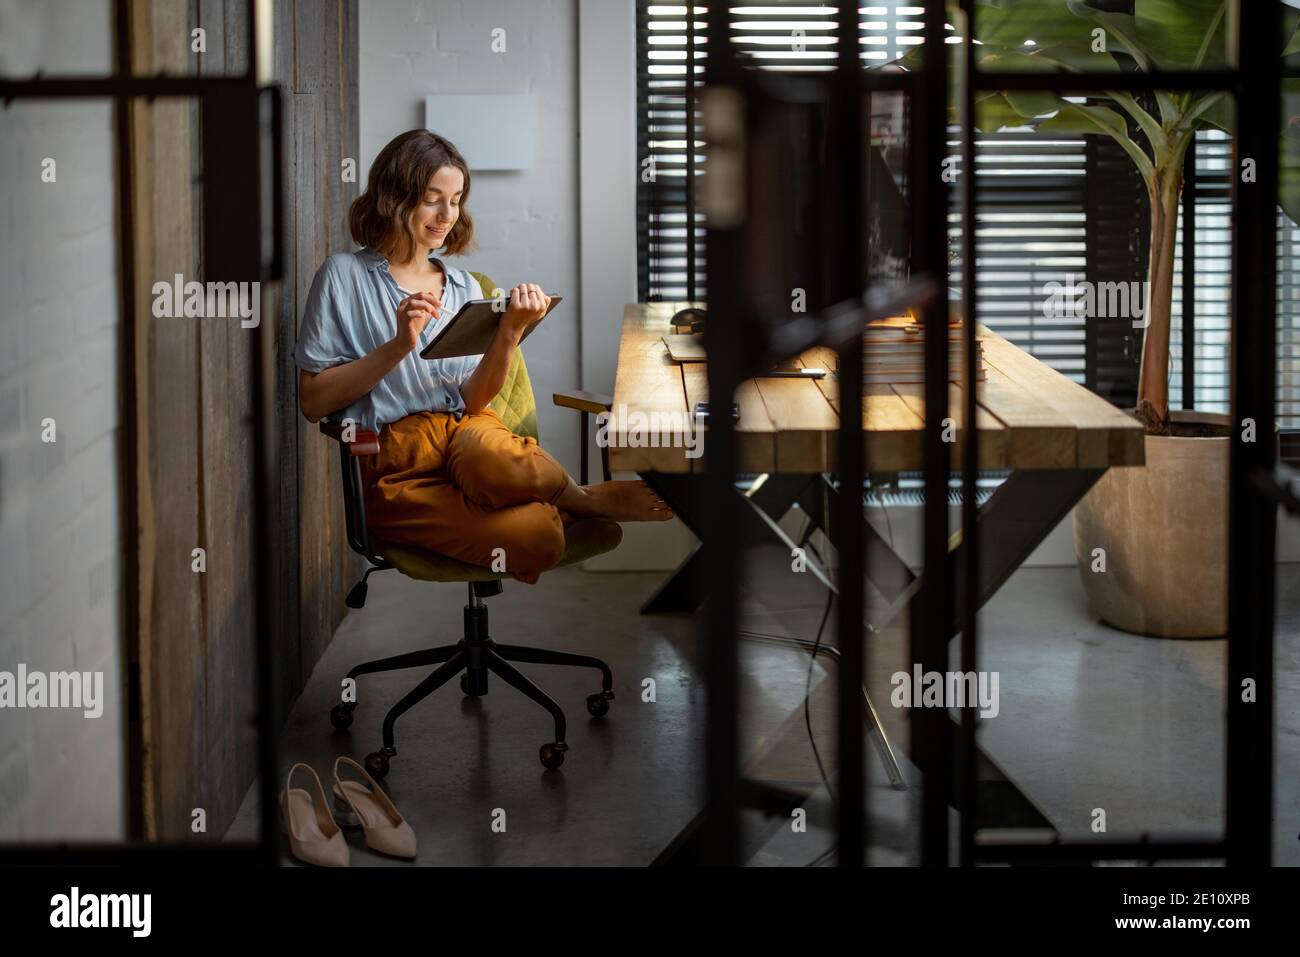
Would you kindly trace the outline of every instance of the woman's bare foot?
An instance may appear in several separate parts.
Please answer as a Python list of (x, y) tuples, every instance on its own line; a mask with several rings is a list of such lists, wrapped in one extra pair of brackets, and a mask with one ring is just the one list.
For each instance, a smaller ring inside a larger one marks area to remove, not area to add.
[(572, 495), (572, 501), (563, 501), (563, 507), (571, 513), (594, 517), (602, 517), (616, 522), (665, 521), (673, 518), (673, 512), (644, 481), (637, 480), (617, 480), (586, 486), (572, 486), (569, 492), (579, 492), (582, 496)]

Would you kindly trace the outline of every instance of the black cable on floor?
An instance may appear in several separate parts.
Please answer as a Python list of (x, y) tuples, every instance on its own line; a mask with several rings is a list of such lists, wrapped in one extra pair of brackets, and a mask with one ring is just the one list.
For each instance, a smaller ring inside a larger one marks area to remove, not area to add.
[[(828, 588), (826, 601), (811, 652), (805, 684), (805, 693), (803, 705), (806, 731), (822, 782), (834, 807), (839, 803), (823, 762), (815, 738), (811, 722), (810, 703), (812, 675), (834, 599), (834, 592)], [(825, 561), (816, 547), (811, 545), (812, 521), (808, 517), (799, 537), (799, 547), (810, 550), (819, 563), (825, 568)], [(809, 867), (821, 866), (838, 851), (838, 841), (804, 866)], [(880, 500), (885, 516), (890, 547), (893, 548), (892, 523)], [(782, 636), (771, 635), (755, 632), (746, 632), (757, 637), (765, 637), (779, 640)]]
[(836, 853), (838, 849), (838, 841), (834, 844), (812, 861), (803, 866), (808, 867), (817, 867), (821, 866), (831, 859)]
[[(810, 706), (811, 682), (817, 656), (820, 650), (825, 627), (828, 620), (833, 602), (834, 592), (828, 588), (826, 602), (816, 635), (806, 675), (805, 692), (803, 706), (807, 735), (822, 780), (834, 807), (838, 801), (824, 766), (815, 738), (811, 723)], [(808, 519), (801, 535), (801, 547), (809, 548), (819, 563), (824, 567), (825, 563), (817, 548), (810, 543), (812, 519)]]
[(809, 702), (811, 691), (811, 681), (817, 655), (820, 649), (824, 629), (830, 613), (833, 601), (833, 594), (828, 588), (827, 599), (811, 653), (806, 679), (804, 705), (805, 722), (809, 741), (823, 782), (833, 802), (837, 801), (826, 772), (816, 743), (811, 723)]
[[(820, 648), (824, 629), (830, 613), (833, 601), (833, 592), (827, 588), (827, 599), (812, 650), (806, 678), (804, 705), (804, 714), (808, 737), (821, 778), (834, 807), (838, 804), (838, 799), (832, 787), (817, 747), (811, 723), (810, 712), (811, 679), (817, 655)], [(819, 858), (807, 866), (816, 866)]]
[[(819, 754), (811, 726), (809, 703), (813, 666), (820, 648), (822, 635), (830, 612), (834, 592), (827, 589), (827, 601), (818, 630), (811, 656), (806, 682), (804, 705), (805, 721), (809, 738), (823, 783), (832, 799), (833, 806), (837, 805), (838, 801), (831, 786)], [(838, 840), (804, 867), (820, 867), (831, 859), (838, 851)], [(811, 522), (809, 518), (801, 535), (801, 547), (806, 545), (813, 553), (821, 565), (826, 565), (816, 548), (809, 543)], [(891, 521), (884, 505), (883, 496), (877, 494), (877, 499), (885, 518), (890, 549), (894, 547)]]

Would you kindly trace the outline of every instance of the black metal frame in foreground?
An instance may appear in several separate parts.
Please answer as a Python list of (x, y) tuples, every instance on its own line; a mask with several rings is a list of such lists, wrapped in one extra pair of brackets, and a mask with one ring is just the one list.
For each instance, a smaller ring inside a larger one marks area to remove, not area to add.
[[(976, 720), (973, 708), (965, 711), (955, 753), (944, 709), (919, 709), (913, 716), (913, 753), (922, 774), (921, 862), (932, 866), (949, 864), (948, 795), (957, 794), (962, 813), (958, 861), (1054, 864), (1115, 860), (1225, 860), (1230, 864), (1267, 864), (1271, 858), (1274, 510), (1291, 492), (1274, 476), (1276, 449), (1272, 442), (1232, 442), (1230, 501), (1228, 712), (1225, 836), (1027, 845), (977, 833)], [(1238, 102), (1235, 158), (1260, 157), (1255, 184), (1234, 183), (1233, 420), (1254, 419), (1257, 435), (1273, 435), (1275, 229), (1280, 79), (1278, 58), (1248, 54), (1248, 37), (1274, 36), (1279, 7), (1242, 3), (1236, 70), (1123, 73), (1127, 90), (1228, 90)], [(946, 133), (947, 91), (943, 0), (926, 0), (923, 69), (913, 74), (864, 73), (859, 66), (857, 4), (839, 4), (839, 58), (833, 81), (835, 117), (824, 191), (836, 200), (828, 209), (832, 245), (845, 254), (835, 261), (832, 290), (850, 305), (865, 300), (860, 216), (861, 108), (864, 91), (889, 88), (908, 92), (913, 128), (911, 180), (913, 271), (945, 288), (947, 211), (941, 175)], [(736, 464), (734, 425), (725, 415), (711, 422), (707, 491), (714, 505), (704, 539), (712, 555), (706, 633), (708, 696), (708, 802), (694, 859), (715, 864), (738, 864), (740, 807), (757, 804), (753, 783), (739, 780), (737, 661), (740, 524), (734, 487)], [(913, 606), (912, 656), (926, 670), (946, 671), (954, 592), (960, 614), (962, 671), (978, 672), (977, 614), (981, 589), (975, 490), (978, 432), (964, 428), (962, 522), (965, 559), (951, 565), (947, 541), (948, 454), (940, 433), (947, 414), (947, 296), (924, 306), (926, 375), (924, 594)], [(739, 218), (708, 214), (709, 291), (726, 290), (726, 296), (710, 296), (709, 338), (727, 346), (710, 352), (709, 395), (726, 396), (765, 359), (784, 358), (780, 333), (763, 335), (760, 310), (747, 301), (742, 209), (754, 192), (747, 154), (740, 182), (706, 183), (702, 194), (741, 203)], [(859, 696), (865, 653), (861, 624), (866, 555), (857, 514), (839, 519), (840, 788), (837, 818), (839, 863), (860, 866), (868, 837)], [(971, 53), (974, 28), (963, 29), (962, 166), (962, 286), (965, 311), (963, 378), (970, 385), (978, 318), (974, 284), (976, 197), (973, 119), (975, 96), (981, 90), (1101, 92), (1116, 87), (1116, 73), (987, 73), (976, 70)], [(705, 120), (710, 150), (745, 150), (743, 135), (763, 94), (732, 51), (724, 4), (711, 3), (709, 17)], [(841, 417), (838, 447), (842, 487), (861, 487), (863, 455), (860, 336), (835, 339), (840, 363)], [(975, 388), (965, 388), (961, 422), (975, 423)], [(1256, 685), (1255, 701), (1243, 701), (1239, 690), (1248, 678)], [(973, 0), (961, 0), (968, 24), (974, 14)], [(688, 18), (688, 48), (693, 41), (694, 19)], [(784, 338), (807, 337), (802, 326)]]
[[(204, 209), (222, 211), (220, 216), (204, 216), (205, 278), (212, 280), (280, 279), (283, 263), (283, 217), (279, 133), (281, 113), (277, 88), (258, 89), (256, 3), (247, 2), (248, 64), (243, 76), (139, 76), (133, 70), (128, 0), (113, 0), (113, 71), (108, 77), (36, 77), (23, 80), (0, 77), (0, 100), (6, 108), (15, 99), (112, 99), (114, 109), (119, 265), (122, 314), (119, 363), (123, 393), (122, 453), (119, 465), (124, 493), (122, 506), (124, 637), (124, 726), (128, 730), (126, 770), (128, 782), (141, 777), (138, 694), (143, 677), (133, 668), (139, 658), (138, 497), (140, 463), (136, 457), (140, 395), (135, 358), (138, 312), (135, 290), (135, 242), (133, 165), (129, 103), (138, 98), (181, 97), (198, 99), (203, 131)], [(255, 331), (252, 345), (253, 469), (255, 480), (251, 526), (256, 533), (256, 565), (251, 574), (255, 595), (260, 836), (258, 843), (144, 843), (143, 811), (134, 789), (128, 784), (128, 840), (122, 843), (14, 843), (0, 845), (0, 863), (105, 865), (137, 863), (276, 864), (277, 856), (278, 697), (272, 638), (272, 560), (269, 528), (277, 454), (268, 423), (274, 420), (274, 355), (267, 340), (276, 324), (264, 323)], [(260, 112), (265, 94), (270, 96), (272, 140), (269, 158), (275, 183), (270, 198), (271, 242), (267, 251), (262, 233)], [(222, 140), (249, 143), (246, 151), (215, 153)]]
[[(1244, 157), (1258, 158), (1256, 182), (1245, 185), (1240, 175), (1232, 176), (1235, 225), (1233, 236), (1231, 423), (1229, 506), (1229, 569), (1225, 834), (1228, 864), (1267, 865), (1271, 863), (1273, 772), (1275, 567), (1277, 500), (1262, 495), (1250, 480), (1256, 470), (1274, 471), (1278, 461), (1274, 437), (1276, 362), (1276, 212), (1278, 206), (1281, 87), (1280, 58), (1265, 45), (1265, 53), (1249, 51), (1247, 37), (1276, 38), (1281, 9), (1273, 4), (1241, 3), (1238, 52), (1237, 123), (1232, 169), (1240, 171)], [(1241, 422), (1254, 419), (1256, 441), (1242, 442)], [(1247, 680), (1255, 682), (1254, 701), (1244, 701), (1243, 686)]]
[[(899, 90), (933, 104), (946, 104), (943, 0), (928, 0), (924, 70), (920, 74), (864, 73), (859, 66), (858, 4), (841, 2), (838, 19), (838, 66), (831, 80), (831, 119), (827, 155), (830, 178), (824, 189), (828, 247), (839, 253), (830, 264), (830, 294), (839, 304), (824, 312), (819, 323), (797, 323), (757, 335), (753, 323), (762, 311), (747, 298), (743, 211), (751, 196), (749, 154), (742, 156), (740, 182), (710, 183), (705, 194), (722, 200), (709, 212), (708, 247), (711, 290), (728, 289), (726, 297), (711, 297), (708, 338), (728, 345), (710, 352), (709, 394), (732, 396), (737, 385), (764, 366), (819, 342), (837, 350), (841, 416), (837, 447), (841, 488), (862, 488), (865, 477), (861, 327), (873, 295), (865, 273), (867, 239), (861, 223), (864, 95), (869, 89)], [(738, 864), (739, 813), (763, 788), (739, 778), (737, 659), (740, 518), (734, 488), (736, 465), (734, 426), (728, 417), (714, 416), (710, 427), (707, 490), (713, 503), (704, 541), (713, 558), (705, 630), (708, 688), (707, 807), (689, 841), (690, 853), (667, 856), (717, 864)], [(912, 159), (912, 239), (916, 297), (926, 326), (939, 332), (926, 337), (927, 407), (942, 414), (926, 416), (934, 427), (927, 430), (926, 593), (914, 604), (913, 657), (929, 670), (946, 668), (949, 617), (938, 613), (947, 594), (947, 449), (941, 434), (947, 407), (946, 197), (940, 188), (947, 116), (943, 106), (925, 112)], [(841, 495), (835, 520), (838, 532), (839, 770), (836, 822), (839, 865), (861, 867), (867, 840), (866, 773), (862, 755), (862, 688), (867, 652), (862, 637), (867, 556), (858, 495)], [(738, 64), (730, 39), (725, 4), (709, 4), (707, 95), (723, 94), (704, 109), (710, 148), (742, 151), (763, 93), (753, 75)], [(951, 785), (952, 749), (946, 713), (936, 709), (915, 714), (913, 752), (925, 778), (924, 861), (936, 863), (947, 855), (947, 808)], [(743, 212), (732, 221), (721, 212), (738, 207)], [(693, 47), (693, 20), (688, 20), (687, 46)], [(717, 139), (725, 126), (728, 142)]]
[[(1274, 578), (1276, 501), (1262, 494), (1250, 477), (1257, 472), (1273, 472), (1277, 448), (1272, 441), (1242, 442), (1240, 429), (1234, 428), (1231, 450), (1229, 504), (1229, 605), (1225, 838), (1156, 842), (1145, 840), (1069, 846), (1051, 844), (1032, 849), (988, 841), (975, 846), (973, 834), (963, 827), (962, 862), (1005, 860), (1050, 863), (1067, 860), (1224, 858), (1228, 864), (1267, 864), (1271, 862)], [(1139, 91), (1178, 89), (1227, 90), (1235, 97), (1237, 118), (1233, 169), (1240, 169), (1242, 157), (1261, 157), (1256, 182), (1248, 185), (1233, 177), (1232, 423), (1253, 418), (1260, 436), (1274, 435), (1277, 162), (1279, 156), (1280, 58), (1249, 50), (1250, 37), (1276, 37), (1282, 7), (1266, 3), (1242, 3), (1235, 70), (1167, 73), (1124, 73), (1124, 87)], [(1010, 89), (1064, 92), (1101, 91), (1115, 86), (1115, 74), (983, 73), (973, 68), (970, 45), (977, 30), (972, 24), (965, 31), (964, 113), (972, 118), (977, 91)], [(975, 325), (977, 309), (973, 294), (975, 178), (968, 165), (963, 206), (963, 280), (969, 332)], [(963, 640), (962, 669), (977, 670), (975, 641)], [(974, 716), (962, 737), (962, 767), (968, 767)], [(973, 127), (963, 123), (963, 156), (973, 156)], [(1256, 684), (1255, 702), (1243, 701), (1242, 686), (1248, 678)], [(975, 507), (972, 497), (963, 496), (963, 529)], [(961, 0), (969, 20), (974, 10), (973, 0)]]

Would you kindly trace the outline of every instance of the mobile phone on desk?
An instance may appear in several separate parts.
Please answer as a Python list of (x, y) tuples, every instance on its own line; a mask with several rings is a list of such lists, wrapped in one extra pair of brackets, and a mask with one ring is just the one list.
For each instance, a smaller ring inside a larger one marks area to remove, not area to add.
[[(697, 402), (695, 409), (695, 416), (697, 420), (707, 420), (709, 416), (709, 404), (706, 402)], [(739, 409), (738, 404), (732, 403), (732, 421), (738, 421), (739, 417)]]
[(825, 377), (826, 369), (815, 367), (805, 368), (775, 369), (760, 374), (757, 378), (782, 378), (819, 379)]

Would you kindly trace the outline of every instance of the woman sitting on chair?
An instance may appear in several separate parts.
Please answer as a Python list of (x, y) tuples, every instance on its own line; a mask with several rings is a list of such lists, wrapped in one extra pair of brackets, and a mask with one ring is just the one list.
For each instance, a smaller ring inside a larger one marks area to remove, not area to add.
[(348, 229), (362, 250), (331, 255), (319, 269), (311, 287), (296, 348), (300, 409), (311, 422), (336, 414), (380, 435), (380, 453), (361, 460), (368, 525), (379, 540), (422, 547), (474, 565), (489, 566), (503, 553), (511, 576), (529, 584), (560, 561), (565, 547), (564, 523), (574, 518), (601, 517), (620, 522), (667, 520), (673, 513), (642, 481), (613, 481), (581, 487), (533, 438), (512, 434), (489, 404), (502, 388), (523, 331), (544, 314), (550, 300), (535, 283), (514, 286), (493, 342), (483, 356), (424, 361), (419, 353), (467, 300), (488, 298), (473, 275), (433, 257), (437, 249), (454, 256), (473, 248), (473, 222), (466, 208), (472, 178), (466, 162), (452, 143), (425, 129), (400, 134), (383, 148), (370, 169), (367, 188), (351, 205)]

